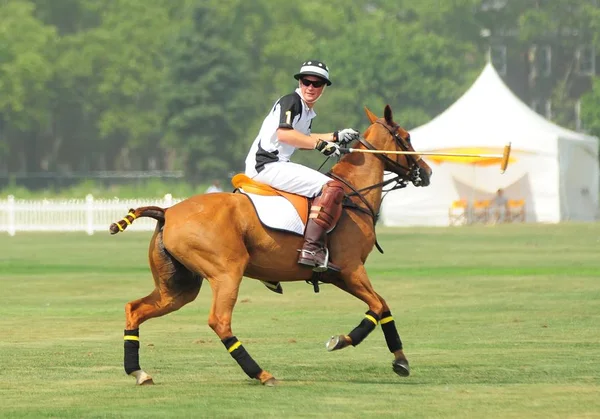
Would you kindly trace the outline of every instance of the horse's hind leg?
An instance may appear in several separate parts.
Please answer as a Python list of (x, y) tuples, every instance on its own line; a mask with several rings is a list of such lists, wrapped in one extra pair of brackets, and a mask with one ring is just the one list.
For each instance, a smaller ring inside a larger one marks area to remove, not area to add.
[(166, 251), (162, 243), (162, 233), (158, 227), (151, 241), (149, 253), (150, 265), (156, 288), (147, 296), (127, 303), (125, 307), (126, 323), (124, 334), (124, 368), (126, 373), (135, 377), (137, 385), (153, 384), (152, 378), (139, 366), (139, 326), (148, 319), (165, 315), (178, 309), (195, 299), (201, 287), (202, 279), (188, 270), (170, 255)]
[(263, 384), (269, 386), (277, 385), (277, 381), (268, 371), (262, 370), (246, 350), (242, 344), (233, 333), (231, 328), (231, 324), (233, 309), (236, 302), (242, 275), (240, 271), (239, 276), (235, 276), (224, 274), (208, 278), (213, 294), (211, 307), (208, 324), (220, 338), (225, 347), (238, 364), (250, 378), (257, 379)]
[(247, 375), (251, 378), (260, 380), (261, 384), (270, 385), (277, 383), (272, 375), (260, 368), (233, 333), (231, 326), (233, 310), (238, 297), (239, 289), (244, 272), (248, 264), (250, 257), (243, 239), (243, 229), (238, 223), (232, 222), (245, 218), (229, 208), (215, 208), (214, 217), (208, 222), (202, 222), (198, 219), (198, 225), (193, 227), (202, 233), (182, 235), (184, 228), (193, 228), (179, 225), (177, 229), (172, 226), (166, 228), (165, 235), (165, 244), (171, 254), (193, 271), (202, 273), (211, 286), (212, 292), (212, 302), (208, 321), (209, 325), (218, 336), (230, 354)]

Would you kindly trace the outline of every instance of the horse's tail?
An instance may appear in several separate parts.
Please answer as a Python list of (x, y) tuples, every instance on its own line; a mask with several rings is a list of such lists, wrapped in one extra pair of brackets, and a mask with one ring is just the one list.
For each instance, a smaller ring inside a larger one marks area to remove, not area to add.
[(149, 217), (154, 219), (160, 222), (164, 223), (165, 219), (165, 209), (160, 207), (152, 206), (148, 206), (146, 207), (142, 207), (135, 209), (130, 209), (128, 214), (120, 220), (110, 225), (109, 230), (112, 235), (120, 232), (125, 230), (128, 226), (132, 224), (135, 219), (142, 217)]

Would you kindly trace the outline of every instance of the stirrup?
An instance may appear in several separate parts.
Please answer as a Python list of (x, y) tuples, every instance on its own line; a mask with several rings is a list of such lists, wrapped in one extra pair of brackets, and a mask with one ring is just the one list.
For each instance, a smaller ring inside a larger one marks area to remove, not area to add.
[[(297, 249), (300, 253), (300, 257), (297, 263), (304, 265), (312, 267), (313, 272), (324, 272), (331, 268), (335, 270), (339, 271), (339, 268), (331, 266), (328, 267), (329, 255), (329, 250), (325, 247), (325, 255), (323, 263), (319, 265), (315, 264), (317, 262), (316, 255), (317, 252), (303, 249)], [(304, 256), (305, 254), (310, 256), (306, 257)]]

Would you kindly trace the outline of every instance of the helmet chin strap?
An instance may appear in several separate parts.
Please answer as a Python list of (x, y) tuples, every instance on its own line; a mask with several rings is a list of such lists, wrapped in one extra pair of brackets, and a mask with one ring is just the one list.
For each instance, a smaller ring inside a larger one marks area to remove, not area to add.
[(302, 93), (302, 85), (300, 81), (299, 80), (300, 93), (301, 91), (302, 99), (308, 104), (313, 104), (317, 102), (320, 98), (324, 92), (326, 87), (328, 86), (324, 85), (323, 84), (323, 88), (320, 94), (316, 99), (312, 101), (308, 101), (304, 96)]

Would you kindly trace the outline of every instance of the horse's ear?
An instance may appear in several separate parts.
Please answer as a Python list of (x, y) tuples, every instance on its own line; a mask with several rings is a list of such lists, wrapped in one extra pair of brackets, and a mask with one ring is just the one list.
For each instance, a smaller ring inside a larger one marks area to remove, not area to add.
[(365, 105), (364, 109), (367, 116), (371, 123), (373, 123), (379, 118), (374, 114), (373, 114)]
[(393, 119), (392, 110), (389, 104), (387, 105), (386, 106), (384, 112), (384, 117), (388, 125), (393, 125)]

